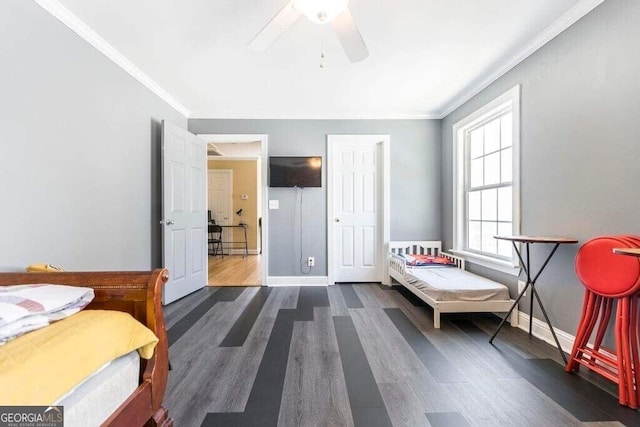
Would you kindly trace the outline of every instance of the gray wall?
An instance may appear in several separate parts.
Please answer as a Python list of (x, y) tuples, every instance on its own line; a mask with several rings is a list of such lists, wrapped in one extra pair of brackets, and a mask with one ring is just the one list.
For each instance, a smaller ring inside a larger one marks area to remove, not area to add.
[[(521, 190), (522, 234), (571, 236), (577, 238), (582, 243), (596, 236), (606, 234), (640, 234), (640, 197), (638, 193), (640, 178), (640, 7), (638, 0), (607, 1), (557, 37), (526, 60), (443, 120), (442, 130), (442, 217), (444, 246), (450, 248), (452, 243), (452, 125), (488, 102), (517, 84), (521, 84)], [(553, 323), (563, 330), (574, 335), (581, 308), (583, 288), (574, 272), (574, 258), (580, 245), (562, 246), (538, 281), (540, 294)], [(513, 296), (517, 293), (515, 279), (475, 267), (476, 272), (490, 275), (509, 285)], [(532, 259), (540, 262), (550, 248), (544, 245), (533, 245)], [(542, 319), (541, 313), (534, 311), (534, 316)], [(528, 313), (528, 303), (521, 306)]]
[[(392, 240), (415, 239), (440, 239), (440, 121), (432, 120), (193, 120), (189, 121), (189, 130), (195, 134), (226, 133), (236, 134), (257, 133), (269, 135), (268, 155), (321, 155), (325, 160), (323, 164), (323, 187), (319, 189), (305, 189), (303, 195), (302, 221), (303, 239), (302, 253), (304, 259), (309, 256), (316, 256), (316, 266), (309, 275), (323, 276), (327, 274), (326, 185), (326, 139), (328, 134), (391, 134), (391, 217), (390, 232)], [(280, 210), (269, 210), (269, 276), (297, 276), (302, 274), (299, 265), (300, 252), (299, 199), (298, 189), (269, 189), (269, 199), (280, 199)]]
[(10, 0), (0, 2), (0, 181), (0, 269), (23, 268), (29, 263), (46, 262), (58, 264), (68, 269), (87, 270), (149, 269), (160, 264), (159, 217), (159, 121), (166, 118), (185, 128), (187, 120), (48, 13), (31, 1)]

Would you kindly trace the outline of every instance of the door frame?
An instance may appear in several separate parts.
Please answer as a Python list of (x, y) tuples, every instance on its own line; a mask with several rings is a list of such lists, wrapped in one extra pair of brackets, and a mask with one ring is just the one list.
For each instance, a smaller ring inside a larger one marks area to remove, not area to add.
[(386, 285), (390, 284), (387, 259), (390, 239), (390, 135), (347, 135), (333, 134), (327, 136), (327, 257), (328, 279), (329, 286), (335, 284), (334, 275), (335, 277), (334, 257), (336, 252), (334, 246), (334, 220), (335, 215), (333, 199), (335, 194), (334, 185), (333, 166), (335, 159), (335, 148), (340, 141), (348, 140), (355, 142), (368, 142), (375, 138), (378, 142), (375, 144), (382, 144), (382, 167), (379, 171), (382, 175), (382, 199), (379, 225), (382, 229), (377, 231), (380, 237), (378, 247), (378, 257), (377, 261), (381, 267), (378, 272), (380, 282)]
[[(197, 136), (209, 143), (246, 143), (261, 142), (261, 153), (259, 157), (261, 171), (260, 188), (261, 197), (259, 210), (262, 220), (262, 243), (261, 266), (262, 271), (261, 286), (267, 286), (269, 252), (268, 239), (268, 174), (268, 134), (197, 134)], [(207, 278), (208, 276), (208, 262), (207, 264)], [(255, 159), (255, 157), (247, 158), (248, 159)]]

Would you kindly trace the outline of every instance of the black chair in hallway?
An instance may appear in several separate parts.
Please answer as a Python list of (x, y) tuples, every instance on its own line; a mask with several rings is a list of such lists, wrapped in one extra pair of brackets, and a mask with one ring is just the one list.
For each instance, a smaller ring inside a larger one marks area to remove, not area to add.
[(224, 258), (224, 255), (222, 245), (222, 227), (211, 223), (208, 227), (208, 251), (209, 255), (216, 256), (219, 254)]

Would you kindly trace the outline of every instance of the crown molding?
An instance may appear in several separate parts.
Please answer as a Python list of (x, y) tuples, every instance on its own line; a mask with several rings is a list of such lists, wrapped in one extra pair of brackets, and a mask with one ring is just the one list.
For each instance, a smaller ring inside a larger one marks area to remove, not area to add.
[(234, 113), (221, 111), (200, 112), (196, 111), (189, 115), (188, 119), (212, 119), (263, 120), (413, 120), (436, 119), (441, 119), (442, 115), (438, 113), (395, 113), (375, 114), (363, 113), (359, 114), (355, 113), (321, 114), (308, 114), (296, 112), (274, 114), (243, 112), (238, 112)]
[(189, 110), (165, 90), (161, 87), (109, 43), (101, 37), (75, 15), (56, 0), (33, 0), (40, 6), (95, 48), (150, 90), (160, 98), (187, 118), (189, 117)]
[(261, 119), (284, 120), (417, 120), (442, 119), (446, 117), (565, 30), (602, 3), (605, 0), (581, 0), (502, 65), (477, 85), (457, 96), (440, 111), (397, 113), (390, 112), (381, 114), (357, 113), (323, 114), (308, 114), (297, 112), (273, 114), (267, 113), (216, 111), (199, 111), (191, 112), (175, 98), (160, 86), (116, 49), (76, 16), (56, 0), (33, 0), (40, 6), (150, 90), (160, 98), (188, 119), (246, 119), (257, 120)]
[(530, 42), (521, 49), (513, 56), (504, 62), (502, 66), (492, 73), (480, 83), (458, 96), (444, 108), (440, 118), (444, 118), (450, 114), (505, 74), (523, 61), (539, 49), (591, 11), (605, 1), (603, 0), (581, 0), (567, 11)]

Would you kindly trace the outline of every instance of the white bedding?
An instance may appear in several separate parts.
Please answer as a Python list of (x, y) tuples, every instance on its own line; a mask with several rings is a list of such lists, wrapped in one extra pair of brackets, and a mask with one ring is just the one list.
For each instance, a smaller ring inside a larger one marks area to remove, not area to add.
[(508, 288), (503, 285), (482, 277), (454, 267), (431, 267), (427, 268), (406, 268), (406, 280), (435, 301), (476, 301), (509, 300), (509, 295)]
[(92, 288), (62, 285), (42, 284), (29, 284), (25, 285), (0, 286), (0, 346), (25, 333), (45, 327), (52, 322), (64, 319), (78, 312), (92, 301), (94, 297), (94, 292)]
[(104, 421), (131, 395), (138, 385), (139, 378), (140, 358), (137, 351), (133, 351), (112, 361), (81, 383), (69, 393), (53, 404), (64, 406), (64, 427), (85, 427), (98, 426)]

